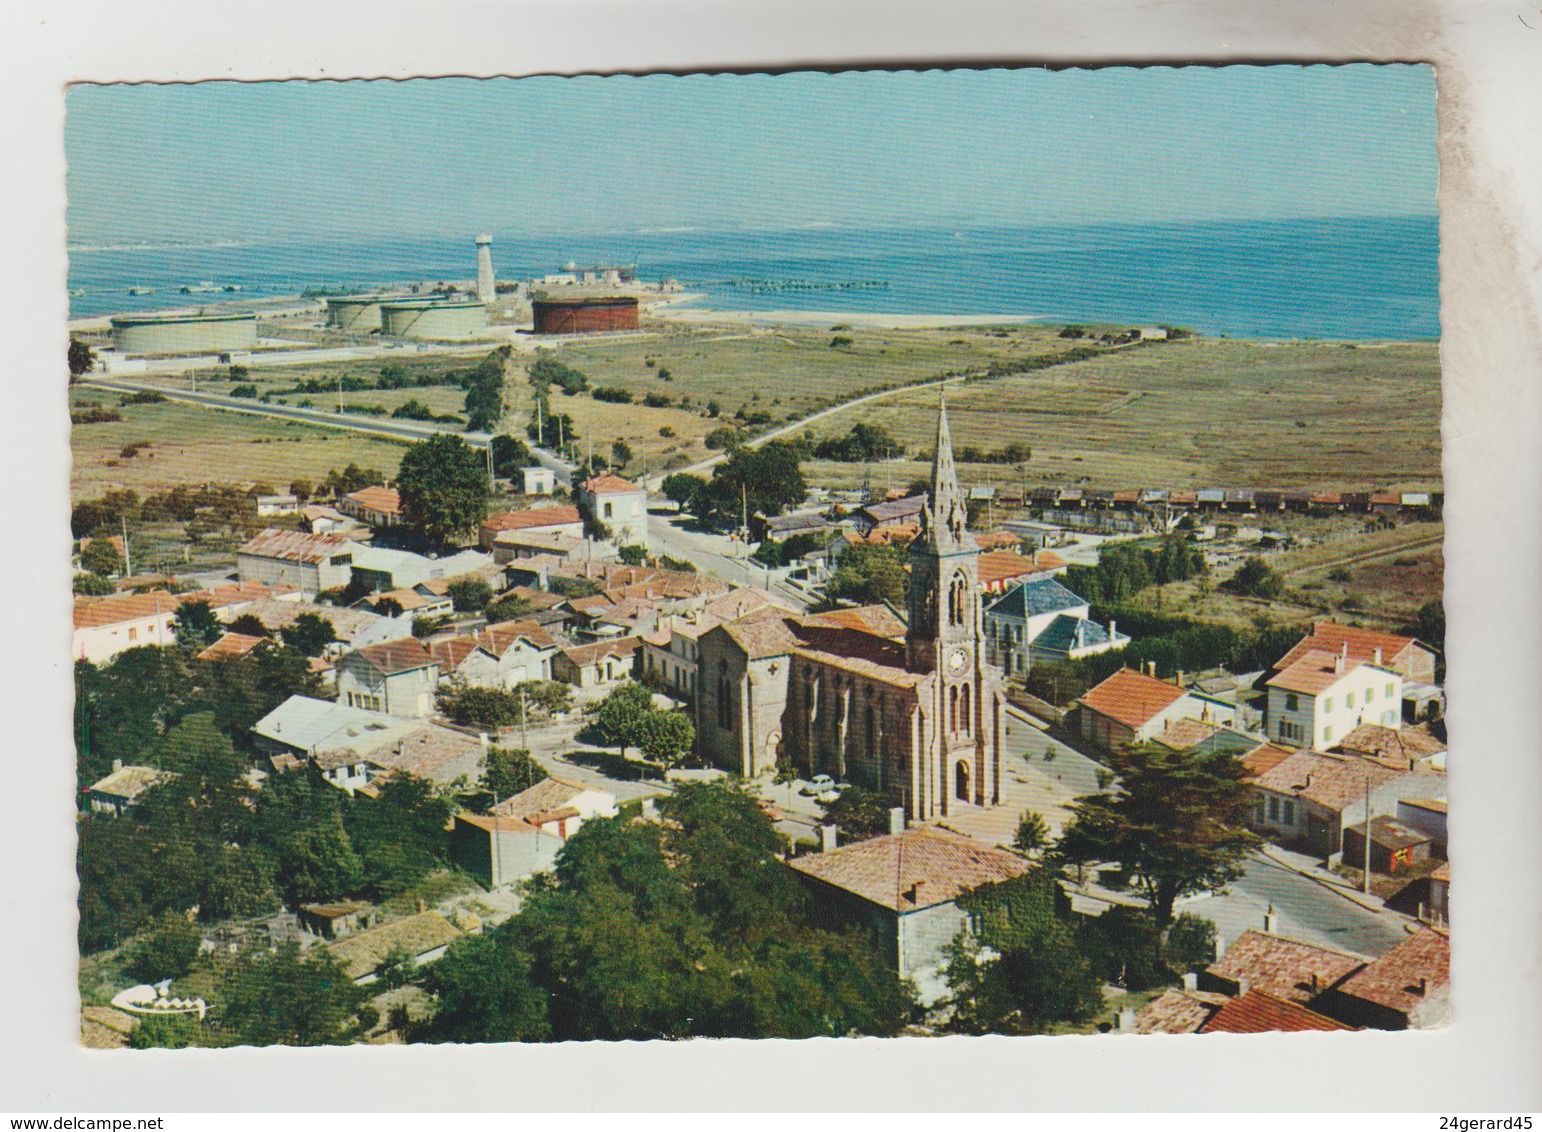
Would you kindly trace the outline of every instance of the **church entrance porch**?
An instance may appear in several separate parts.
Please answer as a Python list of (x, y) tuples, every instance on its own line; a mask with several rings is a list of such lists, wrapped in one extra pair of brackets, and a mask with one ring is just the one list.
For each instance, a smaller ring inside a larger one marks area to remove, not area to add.
[(973, 803), (973, 794), (971, 788), (971, 770), (967, 760), (961, 759), (955, 763), (954, 782), (954, 801), (969, 803)]

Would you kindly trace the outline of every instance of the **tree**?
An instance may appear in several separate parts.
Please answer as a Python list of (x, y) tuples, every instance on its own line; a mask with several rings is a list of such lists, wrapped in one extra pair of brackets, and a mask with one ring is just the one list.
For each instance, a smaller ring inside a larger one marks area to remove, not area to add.
[(455, 801), (428, 780), (408, 773), (395, 773), (386, 778), (375, 799), (360, 794), (349, 798), (344, 807), (344, 827), (361, 863), (364, 888), (377, 896), (386, 896), (401, 891), (444, 863), (449, 849), (445, 832), (457, 808)]
[(495, 476), (502, 478), (512, 478), (519, 474), (523, 468), (533, 466), (537, 463), (528, 445), (522, 440), (507, 434), (501, 434), (491, 438), (490, 445)]
[(342, 808), (347, 796), (322, 778), (315, 769), (270, 775), (258, 795), (250, 839), (272, 858), (275, 868), (275, 882), (289, 907), (305, 901), (328, 900), (359, 892), (365, 881), (364, 867), (344, 823)]
[(624, 440), (617, 439), (612, 442), (611, 449), (611, 460), (613, 465), (618, 468), (623, 468), (633, 460), (633, 453), (630, 447)]
[(1117, 862), (1144, 890), (1160, 930), (1172, 922), (1174, 901), (1185, 894), (1218, 890), (1242, 875), (1242, 861), (1260, 840), (1245, 827), (1255, 801), (1241, 762), (1227, 752), (1177, 752), (1155, 744), (1130, 747), (1113, 755), (1117, 789), (1079, 798), (1056, 851), (1064, 860), (1075, 862)]
[(1043, 816), (1035, 811), (1030, 810), (1023, 814), (1014, 837), (1013, 846), (1022, 853), (1032, 856), (1040, 853), (1050, 845), (1050, 833), (1049, 828)]
[(376, 973), (380, 983), (387, 988), (396, 989), (409, 983), (417, 971), (417, 961), (412, 952), (399, 943), (393, 945), (381, 961)]
[(72, 381), (95, 367), (97, 358), (94, 350), (83, 340), (71, 337), (69, 341), (67, 356), (69, 373)]
[(662, 482), (661, 487), (665, 497), (676, 503), (683, 511), (693, 512), (697, 510), (708, 481), (703, 477), (687, 473), (677, 472), (666, 476)]
[(846, 548), (842, 553), (837, 567), (825, 588), (826, 596), (833, 600), (843, 599), (861, 604), (887, 603), (901, 607), (905, 601), (908, 580), (903, 553), (896, 547), (880, 544), (857, 544)]
[(178, 643), (186, 648), (200, 650), (212, 644), (224, 634), (224, 629), (207, 601), (190, 600), (180, 603), (174, 616), (173, 630)]
[(1216, 925), (1211, 921), (1189, 913), (1179, 915), (1169, 929), (1163, 944), (1163, 959), (1169, 968), (1179, 973), (1202, 970), (1216, 960)]
[(966, 929), (949, 945), (945, 970), (952, 1014), (946, 1028), (954, 1032), (969, 1034), (1028, 1034), (1045, 1032), (1058, 1024), (1086, 1022), (1096, 1015), (1103, 1002), (1098, 978), (1078, 949), (1068, 919), (1069, 913), (1053, 877), (1044, 870), (1036, 869), (1011, 880), (984, 885), (961, 895), (958, 902), (977, 926), (975, 933)]
[(412, 446), (403, 457), (397, 479), (404, 523), (433, 545), (443, 545), (465, 534), (485, 517), (488, 487), (483, 458), (459, 437), (442, 434)]
[(313, 486), (310, 480), (301, 478), (293, 480), (289, 486), (289, 492), (297, 497), (299, 501), (304, 502), (312, 496)]
[(309, 657), (319, 657), (327, 646), (338, 639), (332, 622), (314, 613), (305, 612), (299, 614), (292, 623), (281, 628), (280, 635), (284, 643)]
[(185, 975), (199, 954), (202, 933), (187, 916), (174, 913), (164, 913), (157, 917), (148, 930), (136, 938), (128, 947), (125, 969), (135, 978), (144, 983), (153, 983), (170, 978), (174, 979)]
[(488, 752), (484, 774), (486, 785), (493, 796), (494, 802), (508, 798), (533, 786), (549, 777), (545, 769), (533, 758), (528, 750), (523, 748), (509, 749), (494, 747)]
[(1438, 652), (1444, 652), (1446, 627), (1444, 606), (1442, 600), (1437, 598), (1422, 605), (1408, 631), (1418, 639), (1430, 645)]
[(115, 545), (108, 538), (93, 538), (81, 553), (80, 557), (81, 565), (93, 574), (103, 577), (113, 577), (121, 575), (123, 571), (123, 560)]
[(596, 731), (605, 744), (619, 747), (623, 754), (628, 747), (638, 745), (641, 740), (646, 717), (653, 711), (652, 694), (644, 685), (631, 681), (626, 681), (614, 689), (599, 705), (593, 717)]
[(447, 588), (446, 593), (451, 598), (456, 612), (480, 612), (486, 609), (493, 599), (494, 591), (488, 583), (479, 578), (470, 577), (453, 581)]
[(1222, 588), (1241, 595), (1269, 599), (1277, 598), (1283, 591), (1284, 581), (1262, 558), (1249, 557), (1229, 580), (1222, 584)]
[(74, 594), (86, 596), (105, 596), (113, 594), (116, 590), (114, 583), (108, 578), (92, 573), (76, 574), (71, 585)]
[(313, 1046), (345, 1043), (349, 1029), (366, 993), (354, 985), (337, 960), (324, 948), (317, 948), (303, 958), (296, 943), (285, 943), (271, 953), (252, 948), (238, 956), (225, 987), (225, 1000), (219, 1019), (243, 1044)]
[(514, 725), (519, 722), (519, 701), (515, 694), (505, 689), (470, 686), (454, 686), (439, 693), (437, 702), (440, 711), (453, 722), (462, 725), (494, 730)]
[(531, 611), (532, 607), (529, 601), (516, 595), (508, 595), (491, 602), (484, 607), (484, 617), (489, 625), (523, 618)]
[(1098, 916), (1086, 918), (1079, 926), (1077, 937), (1082, 951), (1103, 981), (1133, 991), (1142, 991), (1171, 981), (1171, 974), (1162, 958), (1162, 932), (1149, 909), (1116, 906)]
[(244, 613), (232, 620), (228, 627), (229, 632), (249, 636), (268, 638), (272, 635), (270, 631), (258, 617), (249, 613)]
[(485, 372), (479, 369), (467, 385), (464, 402), (468, 429), (472, 431), (490, 432), (498, 426), (503, 416), (504, 410), (502, 367), (498, 365)]
[(690, 756), (694, 747), (695, 729), (689, 715), (679, 712), (652, 710), (642, 716), (637, 736), (637, 743), (646, 758), (669, 769), (675, 766)]
[(548, 993), (532, 981), (530, 955), (511, 932), (500, 931), (465, 937), (454, 942), (445, 955), (428, 970), (427, 985), (437, 998), (436, 1009), (427, 1031), (426, 1040), (444, 1042), (532, 1042), (548, 1040), (552, 1035), (547, 1013)]
[(853, 842), (884, 835), (889, 832), (890, 806), (887, 797), (876, 792), (853, 786), (842, 790), (839, 798), (825, 807), (825, 820), (835, 823), (842, 841)]
[(640, 544), (628, 544), (620, 547), (618, 552), (623, 564), (634, 566), (642, 566), (647, 560), (647, 547)]
[(801, 471), (799, 448), (781, 441), (771, 441), (757, 448), (738, 448), (724, 461), (714, 468), (712, 480), (707, 485), (704, 501), (710, 514), (737, 526), (743, 513), (771, 516), (779, 515), (788, 507), (802, 501), (807, 496), (807, 486)]

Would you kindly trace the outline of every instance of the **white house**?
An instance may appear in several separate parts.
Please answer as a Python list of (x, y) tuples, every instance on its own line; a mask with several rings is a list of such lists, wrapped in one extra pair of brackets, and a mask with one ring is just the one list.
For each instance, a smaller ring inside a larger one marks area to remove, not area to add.
[(496, 564), (490, 556), (473, 550), (466, 550), (441, 558), (434, 558), (403, 550), (360, 546), (353, 555), (353, 577), (372, 592), (382, 592), (411, 587), (430, 581), (455, 578), (461, 575), (487, 571)]
[(338, 701), (348, 706), (409, 718), (422, 718), (433, 714), (435, 693), (440, 679), (439, 663), (429, 648), (416, 638), (409, 638), (372, 645), (343, 655), (336, 663)]
[(547, 778), (526, 790), (493, 805), (487, 815), (457, 814), (452, 835), (452, 854), (456, 862), (494, 888), (550, 869), (561, 847), (589, 819), (615, 816), (618, 812), (614, 795), (559, 778)]
[(531, 621), (515, 621), (495, 624), (475, 634), (434, 642), (429, 646), (440, 667), (441, 675), (459, 684), (476, 687), (510, 689), (523, 682), (552, 679), (552, 660), (557, 650), (556, 642), (545, 629)]
[(282, 590), (254, 583), (245, 583), (178, 595), (159, 590), (138, 594), (120, 594), (102, 597), (77, 596), (74, 600), (72, 657), (99, 663), (108, 661), (127, 649), (149, 645), (166, 646), (176, 643), (174, 628), (176, 610), (187, 601), (206, 601), (219, 619), (228, 619), (262, 602), (272, 601), (292, 605), (299, 593), (290, 592), (286, 601)]
[(578, 489), (578, 505), (594, 522), (608, 528), (614, 541), (619, 545), (648, 545), (647, 518), (647, 490), (617, 476), (608, 474), (589, 478)]
[(499, 535), (517, 532), (526, 535), (582, 539), (584, 534), (583, 518), (578, 507), (567, 504), (554, 504), (546, 506), (498, 513), (483, 520), (478, 529), (479, 544), (484, 551), (493, 551)]
[(308, 534), (296, 531), (270, 528), (261, 532), (237, 550), (238, 575), (242, 582), (258, 581), (270, 585), (293, 585), (307, 595), (347, 585), (351, 578), (355, 554), (363, 546), (337, 534)]
[(111, 774), (89, 786), (89, 802), (92, 812), (122, 816), (145, 790), (176, 777), (173, 772), (142, 766), (125, 766), (120, 759), (113, 759)]
[(256, 506), (256, 512), (259, 517), (268, 517), (295, 514), (300, 511), (301, 505), (298, 496), (291, 494), (275, 494), (271, 495), (258, 495), (255, 500)]
[(1267, 681), (1266, 725), (1270, 739), (1285, 745), (1328, 749), (1364, 723), (1396, 728), (1400, 722), (1403, 678), (1398, 672), (1378, 664), (1355, 660), (1343, 648), (1335, 652), (1314, 649), (1305, 651)]
[(1395, 770), (1368, 759), (1302, 750), (1265, 771), (1253, 780), (1256, 796), (1253, 824), (1261, 833), (1281, 843), (1291, 845), (1325, 858), (1342, 850), (1344, 829), (1366, 819), (1366, 800), (1369, 795), (1371, 816), (1395, 816), (1404, 799), (1427, 799), (1445, 794), (1445, 780), (1443, 775)]
[(555, 473), (552, 469), (541, 466), (530, 466), (522, 469), (523, 487), (523, 494), (528, 496), (552, 494), (555, 489)]
[(1107, 627), (1089, 620), (1090, 604), (1051, 576), (1038, 576), (1008, 590), (987, 604), (982, 614), (988, 661), (1002, 669), (1008, 676), (1025, 676), (1035, 659), (1073, 659), (1123, 648), (1129, 643), (1129, 636), (1118, 633), (1116, 623), (1111, 621)]
[(1075, 707), (1076, 726), (1082, 737), (1094, 745), (1109, 748), (1155, 740), (1170, 728), (1186, 721), (1196, 721), (1228, 727), (1238, 724), (1238, 705), (1155, 678), (1155, 665), (1151, 663), (1146, 674), (1123, 668), (1082, 695)]

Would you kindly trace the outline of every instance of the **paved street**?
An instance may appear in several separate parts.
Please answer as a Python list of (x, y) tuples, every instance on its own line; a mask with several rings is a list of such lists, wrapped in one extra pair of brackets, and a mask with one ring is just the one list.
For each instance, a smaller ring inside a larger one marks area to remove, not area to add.
[[(620, 802), (669, 792), (670, 787), (658, 781), (630, 781), (612, 778), (589, 766), (571, 760), (566, 756), (576, 750), (604, 749), (577, 742), (576, 736), (583, 726), (579, 721), (529, 727), (528, 741), (532, 756), (550, 775), (610, 793)], [(523, 742), (519, 728), (512, 728), (503, 733), (495, 742), (506, 748), (519, 747)]]
[[(654, 553), (691, 561), (700, 572), (712, 574), (731, 583), (766, 588), (769, 572), (759, 564), (743, 557), (745, 545), (731, 540), (727, 536), (688, 530), (680, 516), (651, 512), (647, 521), (651, 548)], [(773, 592), (802, 609), (807, 607), (807, 600), (796, 591), (779, 582), (770, 584)]]

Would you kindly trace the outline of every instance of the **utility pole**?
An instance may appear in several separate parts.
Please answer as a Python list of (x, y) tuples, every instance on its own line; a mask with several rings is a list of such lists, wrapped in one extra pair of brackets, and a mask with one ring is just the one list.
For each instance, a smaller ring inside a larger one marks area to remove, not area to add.
[(338, 414), (344, 413), (344, 405), (342, 385), (342, 375), (339, 374), (337, 383), (338, 389)]
[(522, 685), (519, 690), (521, 737), (521, 745), (528, 757), (530, 749), (528, 739), (528, 715), (526, 691)]
[(121, 525), (124, 559), (125, 577), (133, 577), (131, 553), (126, 525), (126, 515), (121, 515), (120, 520)]
[(544, 425), (543, 400), (538, 392), (535, 399), (537, 415), (537, 424), (538, 432), (537, 439), (539, 447), (544, 447)]

